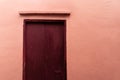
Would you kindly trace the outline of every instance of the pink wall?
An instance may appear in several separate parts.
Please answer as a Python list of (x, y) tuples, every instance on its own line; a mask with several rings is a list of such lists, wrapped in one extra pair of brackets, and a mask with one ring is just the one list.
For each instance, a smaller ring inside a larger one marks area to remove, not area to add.
[[(71, 11), (71, 16), (67, 18), (67, 60), (68, 80), (120, 80), (120, 75), (119, 77), (120, 71), (120, 39), (120, 15), (120, 1), (118, 0), (0, 0), (0, 80), (22, 80), (22, 63), (23, 57), (22, 59), (23, 49), (23, 19), (34, 18), (42, 19), (43, 18), (49, 18), (51, 19), (53, 17), (41, 17), (43, 16), (35, 17), (23, 17), (19, 16), (19, 11), (57, 11), (64, 11), (68, 10)], [(57, 17), (53, 19), (56, 19), (60, 17)], [(61, 18), (59, 19), (63, 19), (65, 18)]]

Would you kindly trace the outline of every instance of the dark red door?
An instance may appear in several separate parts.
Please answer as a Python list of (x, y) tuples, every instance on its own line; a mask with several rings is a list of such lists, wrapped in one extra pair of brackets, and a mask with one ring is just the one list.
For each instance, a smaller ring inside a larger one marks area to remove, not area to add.
[(66, 47), (66, 37), (65, 25), (64, 21), (41, 21), (43, 22), (35, 21), (27, 21), (25, 22), (24, 31), (24, 72), (23, 77), (24, 75), (24, 80), (66, 80)]

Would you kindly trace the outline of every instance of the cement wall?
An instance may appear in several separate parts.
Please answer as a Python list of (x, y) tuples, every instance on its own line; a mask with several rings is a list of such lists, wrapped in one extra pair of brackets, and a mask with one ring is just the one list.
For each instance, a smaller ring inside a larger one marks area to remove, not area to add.
[[(53, 18), (54, 17), (45, 17), (41, 16), (31, 17), (23, 17), (19, 15), (19, 11), (64, 11), (68, 10), (72, 12), (71, 13), (70, 17), (66, 18), (67, 20), (67, 76), (68, 80), (120, 80), (120, 75), (119, 77), (120, 71), (120, 15), (120, 1), (118, 0), (0, 0), (0, 80), (22, 80), (22, 72), (23, 50), (23, 19), (36, 18), (40, 19), (44, 18), (48, 19), (49, 18)], [(64, 19), (60, 17), (59, 17), (55, 17), (54, 19)]]

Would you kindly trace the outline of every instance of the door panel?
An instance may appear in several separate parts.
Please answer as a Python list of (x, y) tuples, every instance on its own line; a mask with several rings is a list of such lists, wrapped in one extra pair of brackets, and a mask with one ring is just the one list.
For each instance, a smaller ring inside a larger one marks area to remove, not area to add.
[(65, 28), (63, 20), (62, 22), (26, 22), (24, 28), (24, 59), (25, 57), (24, 61), (25, 65), (24, 70), (24, 80), (66, 80), (66, 61), (65, 57), (66, 53), (65, 48), (66, 44), (65, 41)]

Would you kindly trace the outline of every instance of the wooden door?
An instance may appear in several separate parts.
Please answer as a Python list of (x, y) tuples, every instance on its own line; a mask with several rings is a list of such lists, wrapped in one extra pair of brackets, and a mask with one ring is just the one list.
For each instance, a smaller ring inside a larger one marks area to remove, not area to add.
[(66, 80), (66, 38), (65, 22), (63, 21), (31, 21), (27, 21), (25, 22), (24, 31), (24, 65), (24, 72), (23, 74), (24, 80)]

